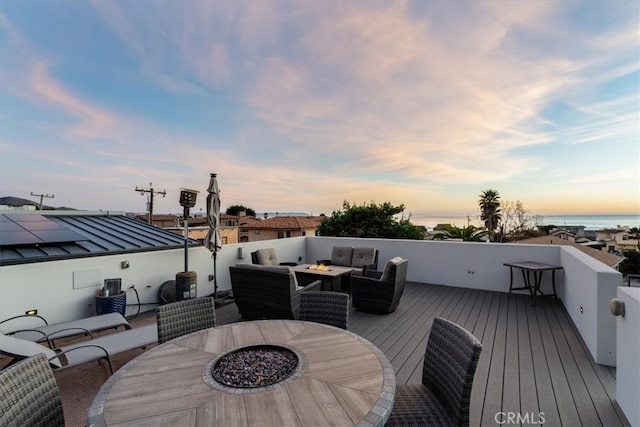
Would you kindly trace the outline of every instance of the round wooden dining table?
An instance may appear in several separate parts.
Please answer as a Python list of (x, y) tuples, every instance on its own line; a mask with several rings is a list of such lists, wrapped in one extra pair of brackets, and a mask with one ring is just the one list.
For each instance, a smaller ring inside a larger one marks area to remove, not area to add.
[[(88, 412), (87, 426), (129, 425), (178, 426), (210, 425), (215, 426), (383, 426), (389, 418), (393, 405), (396, 385), (394, 371), (385, 355), (369, 341), (349, 331), (318, 323), (290, 320), (260, 320), (223, 325), (189, 334), (153, 348), (127, 363), (105, 382), (95, 397)], [(282, 381), (265, 387), (251, 388), (235, 388), (217, 382), (210, 373), (215, 361), (236, 349), (260, 345), (281, 346), (294, 352), (298, 358), (298, 365), (294, 374)]]

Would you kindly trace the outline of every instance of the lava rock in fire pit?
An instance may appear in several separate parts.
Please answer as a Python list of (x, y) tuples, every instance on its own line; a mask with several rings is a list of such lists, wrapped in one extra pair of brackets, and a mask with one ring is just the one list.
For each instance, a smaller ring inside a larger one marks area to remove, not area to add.
[(252, 388), (263, 387), (277, 383), (287, 378), (293, 374), (298, 364), (298, 359), (294, 352), (284, 347), (264, 345), (246, 347), (236, 350), (220, 358), (212, 368), (212, 376), (219, 382), (230, 387), (243, 388)]

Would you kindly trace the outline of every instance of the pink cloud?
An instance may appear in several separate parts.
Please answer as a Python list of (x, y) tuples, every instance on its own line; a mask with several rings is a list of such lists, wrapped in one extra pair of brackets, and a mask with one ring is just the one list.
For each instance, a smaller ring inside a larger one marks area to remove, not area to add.
[(62, 108), (67, 112), (78, 119), (79, 123), (71, 128), (71, 134), (80, 137), (98, 138), (103, 137), (113, 128), (117, 119), (110, 113), (87, 103), (72, 94), (60, 84), (52, 79), (49, 74), (47, 65), (41, 62), (35, 64), (32, 70), (30, 80), (33, 91), (38, 95), (46, 102)]

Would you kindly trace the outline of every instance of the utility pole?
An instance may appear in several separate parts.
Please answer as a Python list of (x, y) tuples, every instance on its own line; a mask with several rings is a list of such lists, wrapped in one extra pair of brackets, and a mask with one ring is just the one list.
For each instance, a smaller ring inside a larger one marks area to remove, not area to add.
[(42, 210), (43, 206), (43, 198), (54, 198), (54, 195), (42, 194), (35, 194), (32, 192), (31, 191), (31, 196), (40, 197), (39, 211), (40, 210)]
[(148, 224), (152, 224), (153, 208), (153, 203), (154, 197), (156, 194), (161, 195), (164, 197), (166, 196), (166, 190), (162, 191), (155, 191), (152, 186), (152, 183), (150, 183), (150, 188), (148, 189), (138, 188), (136, 185), (135, 191), (140, 192), (141, 196), (148, 192), (150, 196), (149, 201), (149, 209)]

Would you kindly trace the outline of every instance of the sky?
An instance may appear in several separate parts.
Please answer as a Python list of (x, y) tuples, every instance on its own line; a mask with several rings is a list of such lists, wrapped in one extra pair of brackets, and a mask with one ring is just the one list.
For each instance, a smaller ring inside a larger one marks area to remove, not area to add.
[(477, 212), (480, 193), (495, 188), (503, 201), (521, 201), (525, 209), (536, 214), (640, 214), (640, 2), (636, 1), (259, 1), (1, 1), (0, 6), (0, 195), (40, 201), (30, 193), (54, 195), (43, 204), (90, 210), (144, 212), (149, 193), (136, 192), (136, 188), (167, 192), (154, 198), (154, 213), (182, 212), (178, 199), (182, 188), (200, 191), (193, 212), (204, 211), (210, 174), (216, 172), (223, 206), (244, 205), (257, 211), (302, 212), (329, 215), (347, 201), (352, 204), (384, 203), (403, 204), (407, 213), (466, 214)]

